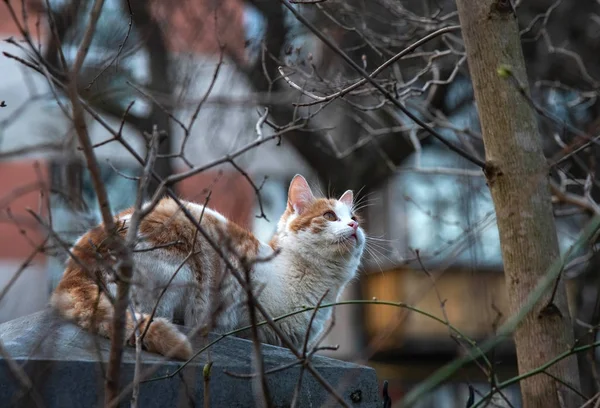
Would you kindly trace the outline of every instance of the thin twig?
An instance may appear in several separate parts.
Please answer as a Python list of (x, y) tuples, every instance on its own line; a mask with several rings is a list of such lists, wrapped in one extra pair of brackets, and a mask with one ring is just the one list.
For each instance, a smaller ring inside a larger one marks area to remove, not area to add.
[(258, 332), (256, 306), (256, 298), (253, 292), (253, 287), (251, 277), (251, 272), (252, 266), (245, 262), (243, 264), (246, 282), (246, 300), (251, 326), (251, 332), (256, 370), (257, 376), (257, 385), (260, 390), (260, 398), (257, 402), (260, 406), (271, 407), (273, 406), (268, 385), (266, 379), (263, 356), (261, 351), (262, 347)]
[[(346, 305), (379, 305), (406, 309), (422, 315), (450, 328), (457, 335), (469, 340), (476, 347), (475, 341), (471, 339), (458, 328), (447, 323), (442, 319), (430, 313), (403, 302), (397, 302), (377, 300), (349, 300), (319, 305), (319, 309), (323, 309)], [(166, 375), (145, 380), (144, 382), (149, 382), (171, 378), (176, 375), (188, 364), (215, 344), (226, 338), (251, 329), (251, 325), (232, 330), (221, 335), (211, 342), (196, 352), (189, 360), (185, 362), (172, 373)], [(275, 323), (296, 315), (316, 310), (316, 306), (308, 307), (307, 307), (284, 314), (271, 319)], [(269, 324), (270, 323), (265, 320), (255, 324), (258, 327)], [(482, 351), (475, 357), (483, 357), (484, 355)]]
[[(135, 362), (134, 371), (133, 386), (131, 402), (131, 408), (138, 408), (140, 386), (141, 370), (141, 364), (142, 342), (142, 338), (138, 333), (135, 337)], [(136, 331), (140, 331), (138, 327), (136, 327)]]
[[(422, 45), (439, 36), (460, 29), (460, 25), (455, 25), (453, 26), (445, 27), (431, 33), (426, 36), (421, 38), (410, 45), (389, 59), (372, 72), (368, 77), (372, 79), (384, 70), (403, 57), (416, 49)], [(365, 77), (355, 83), (333, 94), (322, 97), (314, 95), (310, 96), (317, 102), (297, 103), (296, 106), (308, 106), (341, 97), (369, 82)], [(284, 74), (279, 66), (280, 73), (283, 77)], [(284, 78), (289, 84), (289, 79), (284, 76)]]
[[(153, 167), (158, 151), (158, 143), (159, 133), (156, 125), (154, 126), (146, 161), (140, 181), (133, 212), (130, 219), (125, 239), (125, 244), (122, 250), (117, 277), (117, 295), (114, 308), (113, 329), (111, 337), (111, 362), (118, 361), (119, 367), (122, 356), (122, 351), (126, 330), (127, 309), (129, 302), (129, 293), (134, 266), (131, 249), (135, 244), (139, 225), (143, 217), (143, 213), (142, 206), (146, 189), (150, 180), (150, 173)], [(119, 401), (115, 399), (119, 392), (117, 381), (117, 387), (107, 394), (106, 402), (109, 407), (115, 403)], [(109, 363), (109, 375), (113, 374), (118, 376), (120, 369), (118, 368), (111, 373)], [(139, 388), (139, 373), (137, 377), (137, 384), (134, 380), (134, 389)], [(136, 348), (139, 339), (141, 348), (141, 335), (136, 336)], [(146, 330), (153, 322), (147, 321)], [(138, 362), (136, 358), (136, 367)]]
[(485, 163), (480, 159), (467, 152), (460, 147), (449, 141), (430, 126), (424, 122), (411, 112), (381, 85), (369, 76), (370, 75), (342, 50), (303, 16), (296, 8), (292, 6), (288, 0), (280, 0), (281, 3), (305, 26), (355, 70), (383, 95), (387, 99), (413, 121), (435, 138), (451, 150), (474, 164), (481, 168), (485, 168)]
[(96, 80), (118, 59), (130, 35), (132, 29), (133, 23), (133, 12), (131, 8), (130, 0), (125, 0), (127, 5), (129, 13), (129, 17), (128, 28), (125, 36), (123, 40), (119, 45), (117, 52), (114, 56), (100, 71), (88, 84), (85, 88), (85, 90), (89, 90)]

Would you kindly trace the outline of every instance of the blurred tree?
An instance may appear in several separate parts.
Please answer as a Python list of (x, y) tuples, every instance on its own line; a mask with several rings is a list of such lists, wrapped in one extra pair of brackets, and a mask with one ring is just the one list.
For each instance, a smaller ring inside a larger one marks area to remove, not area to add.
[[(391, 131), (378, 138), (371, 138), (370, 142), (354, 147), (349, 154), (340, 154), (328, 140), (327, 130), (307, 130), (316, 127), (315, 122), (309, 121), (303, 130), (294, 131), (287, 135), (286, 139), (317, 173), (320, 179), (336, 191), (344, 190), (349, 188), (366, 192), (377, 189), (414, 150), (405, 132)], [(266, 27), (261, 58), (257, 59), (251, 67), (242, 68), (256, 91), (265, 92), (287, 91), (289, 87), (280, 77), (277, 67), (284, 65), (283, 58), (300, 52), (299, 48), (310, 40), (300, 40), (296, 37), (310, 35), (309, 31), (287, 13), (280, 3), (266, 0), (249, 0), (266, 19)], [(347, 111), (346, 122), (341, 124), (343, 131), (337, 136), (343, 139), (343, 145), (355, 146), (362, 135), (357, 121), (369, 114), (346, 104), (342, 107)], [(324, 49), (320, 60), (312, 62), (309, 55), (306, 64), (316, 64), (314, 70), (320, 75), (326, 76), (341, 69), (347, 71), (349, 67), (341, 65), (332, 51)], [(297, 110), (289, 104), (271, 104), (270, 111), (276, 124), (283, 125), (292, 122), (298, 114)], [(390, 113), (381, 109), (376, 114), (380, 127), (390, 127), (397, 123)], [(309, 8), (298, 6), (300, 10), (312, 16), (321, 29), (327, 21), (322, 15), (315, 16)], [(317, 43), (316, 49), (324, 47), (323, 43)], [(338, 30), (338, 36), (345, 33)]]
[[(99, 112), (119, 118), (125, 117), (126, 121), (136, 129), (141, 137), (150, 133), (154, 124), (167, 136), (172, 132), (168, 108), (173, 107), (170, 71), (170, 56), (166, 42), (165, 35), (151, 9), (152, 2), (133, 0), (118, 0), (113, 2), (120, 10), (109, 10), (107, 19), (113, 18), (115, 25), (107, 24), (100, 25), (93, 44), (101, 56), (100, 63), (86, 63), (81, 73), (80, 92)], [(71, 46), (76, 45), (82, 35), (87, 13), (92, 2), (74, 0), (68, 2), (50, 1), (51, 9), (47, 10), (51, 31), (44, 57), (52, 71), (60, 78), (64, 78), (64, 65), (70, 63), (67, 50)], [(135, 74), (132, 67), (116, 62), (133, 49), (148, 56), (144, 60), (146, 66), (141, 69), (149, 74), (146, 87), (150, 93), (160, 95), (160, 106), (157, 101), (152, 101), (147, 112), (141, 114), (130, 109), (125, 116), (127, 106), (122, 97), (122, 92), (115, 92), (119, 85), (133, 78)], [(72, 183), (81, 171), (79, 161), (71, 159), (64, 174), (64, 185), (68, 191), (78, 184)], [(173, 171), (170, 158), (157, 159), (153, 170), (163, 178), (169, 176)], [(170, 139), (165, 136), (159, 147), (159, 155), (168, 156), (172, 151)], [(124, 26), (131, 19), (126, 37), (116, 44), (113, 31)], [(153, 179), (148, 186), (148, 195), (153, 194), (159, 184)], [(111, 73), (105, 78), (102, 74), (109, 69)], [(105, 65), (114, 58), (114, 64)]]

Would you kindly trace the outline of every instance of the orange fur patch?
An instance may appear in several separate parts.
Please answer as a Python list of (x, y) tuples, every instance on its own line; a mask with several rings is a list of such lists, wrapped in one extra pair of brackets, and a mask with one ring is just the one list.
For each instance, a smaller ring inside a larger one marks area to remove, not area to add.
[[(83, 328), (110, 338), (112, 333), (112, 321), (113, 307), (107, 295), (100, 290), (110, 278), (107, 266), (112, 266), (118, 260), (110, 238), (103, 226), (99, 225), (88, 231), (71, 250), (74, 258), (69, 260), (63, 276), (52, 296), (51, 303), (65, 318), (72, 320)], [(206, 278), (202, 273), (202, 255), (214, 260), (212, 267), (217, 271), (222, 266), (222, 262), (213, 250), (207, 246), (206, 241), (189, 220), (174, 200), (165, 197), (156, 206), (139, 224), (139, 234), (141, 239), (151, 247), (159, 247), (163, 250), (178, 253), (183, 259), (193, 252), (198, 252), (187, 260), (201, 285)], [(210, 211), (202, 212), (200, 207), (189, 204), (187, 208), (211, 237), (224, 249), (232, 249), (236, 254), (252, 259), (258, 254), (259, 242), (250, 232), (230, 221), (225, 221)], [(150, 325), (143, 344), (147, 350), (163, 354), (170, 354), (179, 359), (186, 359), (191, 356), (192, 350), (188, 339), (171, 323), (166, 319), (156, 318)], [(134, 210), (128, 209), (115, 216), (116, 232), (122, 239), (126, 236), (129, 222), (121, 219), (131, 215)], [(126, 332), (129, 343), (135, 340), (135, 321), (128, 311)], [(148, 323), (149, 316), (141, 314), (139, 324), (142, 331)], [(233, 264), (238, 264), (237, 260), (232, 260)]]
[[(322, 216), (328, 211), (335, 211), (336, 199), (325, 199), (321, 198), (316, 200), (308, 206), (306, 210), (292, 221), (289, 226), (290, 230), (295, 232), (310, 229), (312, 233), (320, 233), (326, 228), (328, 221)], [(289, 205), (283, 216), (285, 220), (294, 212)], [(359, 216), (353, 213), (359, 225), (362, 221)], [(275, 248), (277, 243), (275, 238), (271, 242), (271, 246)]]
[[(336, 200), (332, 199), (317, 199), (308, 206), (306, 210), (292, 221), (289, 226), (290, 230), (295, 232), (308, 229), (316, 218), (323, 216), (324, 213), (328, 211), (334, 211)], [(287, 211), (290, 215), (292, 210), (288, 207)]]

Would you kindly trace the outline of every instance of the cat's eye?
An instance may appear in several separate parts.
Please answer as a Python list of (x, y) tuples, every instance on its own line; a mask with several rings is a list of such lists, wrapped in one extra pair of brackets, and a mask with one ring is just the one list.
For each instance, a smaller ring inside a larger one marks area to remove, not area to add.
[(331, 211), (328, 211), (323, 214), (323, 216), (324, 218), (330, 221), (335, 221), (338, 219), (335, 213)]
[(351, 219), (352, 220), (356, 222), (358, 221), (358, 220), (356, 216), (352, 216)]

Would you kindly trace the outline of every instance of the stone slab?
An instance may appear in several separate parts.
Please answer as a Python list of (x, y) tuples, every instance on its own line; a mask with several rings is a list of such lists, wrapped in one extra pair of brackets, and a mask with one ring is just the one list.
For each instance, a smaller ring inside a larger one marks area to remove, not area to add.
[[(103, 406), (103, 382), (109, 351), (109, 340), (94, 336), (59, 318), (50, 309), (0, 324), (0, 340), (11, 358), (25, 370), (46, 407), (66, 408)], [(224, 372), (252, 373), (252, 342), (229, 336), (218, 342), (173, 377), (141, 384), (138, 407), (185, 407), (204, 406), (204, 385), (202, 370), (209, 357), (213, 363), (209, 386), (211, 407), (255, 407), (252, 380), (232, 377)], [(372, 368), (316, 355), (312, 360), (314, 366), (348, 403), (352, 407), (380, 407), (376, 375)], [(0, 400), (3, 407), (34, 406), (30, 393), (25, 393), (8, 366), (7, 360), (0, 358)], [(276, 407), (288, 407), (301, 371), (298, 366), (268, 375), (268, 382), (273, 402)], [(309, 373), (304, 372), (299, 407), (336, 406), (327, 392)], [(150, 379), (172, 373), (182, 364), (177, 361), (160, 362), (162, 356), (142, 351), (142, 373), (153, 366), (157, 370)], [(288, 349), (263, 344), (264, 365), (267, 370), (292, 362), (296, 359)], [(123, 353), (122, 384), (132, 383), (135, 363), (135, 350), (128, 346)], [(217, 334), (210, 334), (207, 339), (194, 338), (194, 347), (197, 351), (207, 342), (217, 338)], [(130, 406), (130, 400), (127, 396), (121, 406)]]

